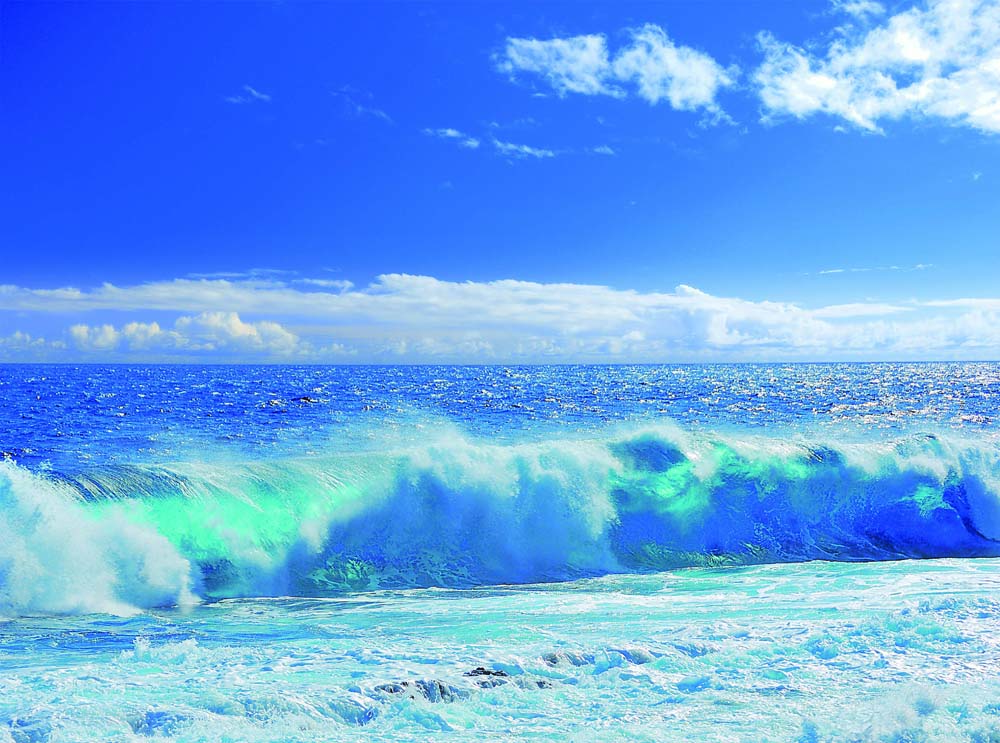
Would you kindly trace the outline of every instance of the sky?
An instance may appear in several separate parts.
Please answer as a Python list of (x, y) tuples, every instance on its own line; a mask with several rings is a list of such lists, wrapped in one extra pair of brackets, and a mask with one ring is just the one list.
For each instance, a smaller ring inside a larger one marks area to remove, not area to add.
[(0, 362), (519, 363), (1000, 359), (1000, 0), (593, 3), (0, 3)]

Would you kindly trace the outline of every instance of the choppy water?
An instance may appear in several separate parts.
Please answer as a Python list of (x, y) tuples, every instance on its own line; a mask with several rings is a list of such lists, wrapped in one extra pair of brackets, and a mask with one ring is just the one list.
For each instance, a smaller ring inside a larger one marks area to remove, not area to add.
[(1000, 367), (992, 364), (612, 367), (0, 367), (0, 617), (0, 741), (211, 740), (502, 739), (792, 741), (1000, 740), (1000, 667), (997, 599), (1000, 547), (1000, 454), (995, 423)]

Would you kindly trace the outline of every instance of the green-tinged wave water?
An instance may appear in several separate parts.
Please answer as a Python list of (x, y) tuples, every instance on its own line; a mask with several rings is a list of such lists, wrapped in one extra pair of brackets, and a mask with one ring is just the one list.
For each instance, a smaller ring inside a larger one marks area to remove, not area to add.
[(547, 440), (501, 445), (447, 433), (398, 452), (242, 462), (220, 461), (98, 467), (69, 478), (32, 474), (10, 463), (0, 464), (0, 530), (11, 536), (0, 547), (0, 610), (9, 615), (28, 612), (126, 611), (214, 598), (293, 595), (328, 596), (375, 589), (562, 581), (602, 574), (816, 559), (853, 560), (1000, 555), (1000, 446), (931, 434), (848, 444), (817, 440), (690, 433), (672, 427), (613, 432), (601, 438)]
[(535, 740), (754, 743), (981, 743), (1000, 741), (1000, 559), (1000, 443), (995, 430), (1000, 364), (626, 367), (85, 367), (6, 368), (0, 385), (0, 599), (0, 743), (76, 743), (80, 741), (206, 743)]

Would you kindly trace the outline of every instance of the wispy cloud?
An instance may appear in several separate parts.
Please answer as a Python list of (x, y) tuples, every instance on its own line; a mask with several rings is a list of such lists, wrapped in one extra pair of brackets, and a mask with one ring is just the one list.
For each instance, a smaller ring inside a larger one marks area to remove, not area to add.
[(670, 292), (644, 292), (594, 285), (518, 281), (456, 282), (425, 276), (387, 273), (364, 288), (286, 282), (177, 279), (130, 286), (103, 285), (92, 289), (35, 289), (12, 286), (0, 287), (0, 310), (25, 323), (43, 316), (70, 316), (60, 349), (23, 331), (0, 340), (0, 352), (7, 360), (30, 359), (44, 351), (68, 360), (98, 354), (125, 359), (163, 358), (393, 361), (633, 361), (870, 358), (978, 357), (1000, 355), (1000, 298), (965, 298), (903, 303), (869, 302), (808, 307), (784, 301), (757, 301), (713, 295), (683, 284)]
[[(559, 150), (500, 140), (493, 136), (487, 134), (487, 142), (492, 145), (492, 151), (504, 158), (521, 160), (528, 159), (550, 159), (562, 154), (578, 153), (608, 155), (616, 155), (615, 150), (609, 146), (603, 145), (579, 149), (563, 149)], [(452, 142), (465, 149), (479, 149), (483, 142), (480, 138), (466, 133), (456, 128), (447, 127), (445, 128), (426, 128), (421, 131), (424, 135)]]
[(351, 86), (345, 85), (331, 92), (333, 96), (341, 101), (349, 114), (356, 117), (371, 117), (387, 123), (394, 123), (392, 117), (385, 111), (375, 106), (371, 102), (373, 97), (371, 93), (359, 90)]
[(891, 271), (920, 271), (933, 268), (934, 264), (926, 263), (920, 263), (908, 266), (891, 265), (868, 267), (830, 268), (817, 271), (817, 275), (830, 275), (850, 273), (886, 272)]
[(454, 128), (426, 128), (422, 130), (425, 135), (447, 140), (451, 140), (455, 142), (461, 147), (469, 149), (478, 149), (481, 143), (479, 139), (466, 134)]
[(831, 6), (833, 11), (839, 13), (843, 13), (854, 18), (863, 19), (884, 15), (886, 11), (884, 6), (881, 3), (874, 0), (832, 0)]
[(550, 149), (533, 147), (525, 144), (519, 144), (493, 139), (492, 142), (497, 152), (506, 157), (518, 159), (532, 158), (539, 159), (544, 159), (556, 157), (557, 152)]
[(251, 268), (246, 270), (238, 271), (194, 272), (187, 275), (188, 278), (201, 279), (251, 279), (281, 277), (294, 275), (297, 272), (285, 269), (263, 268)]
[(811, 314), (814, 318), (829, 319), (839, 319), (864, 317), (873, 318), (881, 317), (914, 311), (914, 307), (882, 303), (869, 302), (865, 303), (852, 303), (826, 306), (813, 310)]
[(764, 119), (769, 122), (785, 117), (803, 119), (820, 113), (839, 118), (865, 131), (882, 132), (881, 123), (906, 117), (938, 119), (988, 132), (1000, 133), (1000, 4), (994, 0), (931, 0), (924, 6), (907, 9), (872, 25), (873, 18), (881, 15), (877, 2), (841, 2), (836, 5), (862, 21), (860, 29), (853, 25), (841, 28), (823, 51), (792, 45), (764, 31), (757, 38), (765, 60), (753, 75), (764, 109)]
[(337, 279), (307, 278), (294, 279), (291, 283), (341, 291), (346, 291), (354, 287), (353, 282), (347, 280)]
[(928, 306), (942, 308), (958, 308), (971, 309), (985, 311), (1000, 311), (1000, 298), (960, 298), (948, 300), (932, 300), (925, 303)]
[(529, 116), (521, 117), (505, 122), (494, 120), (488, 122), (488, 127), (495, 130), (514, 129), (524, 129), (538, 126), (539, 122), (534, 118)]
[(263, 103), (270, 103), (272, 99), (270, 95), (262, 92), (249, 85), (242, 85), (242, 93), (225, 97), (225, 101), (232, 104), (246, 104), (258, 102)]
[(560, 97), (568, 94), (601, 95), (622, 98), (634, 93), (651, 104), (665, 101), (675, 110), (692, 111), (702, 110), (716, 116), (722, 113), (716, 99), (719, 90), (735, 85), (736, 68), (725, 68), (709, 55), (691, 47), (675, 44), (659, 25), (646, 24), (628, 31), (629, 43), (610, 55), (605, 35), (597, 34), (539, 40), (534, 38), (508, 38), (504, 52), (497, 59), (497, 68), (515, 78), (519, 75), (532, 75), (542, 78)]

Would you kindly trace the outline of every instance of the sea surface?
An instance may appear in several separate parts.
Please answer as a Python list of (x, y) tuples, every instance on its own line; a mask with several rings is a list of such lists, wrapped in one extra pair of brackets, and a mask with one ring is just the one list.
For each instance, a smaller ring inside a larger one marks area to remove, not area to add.
[(1000, 742), (1000, 364), (888, 364), (465, 367), (151, 366), (0, 366), (0, 743), (103, 741), (482, 741), (487, 740)]

